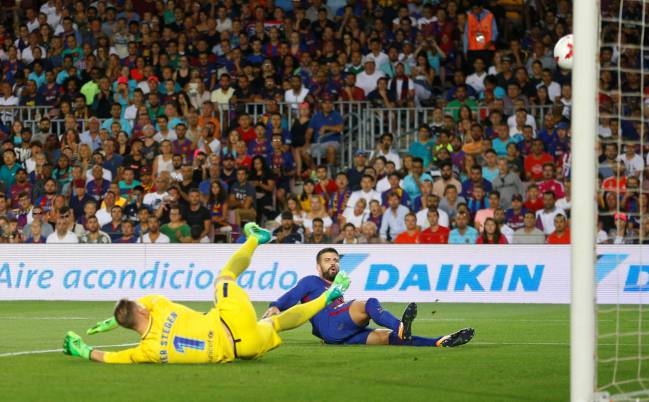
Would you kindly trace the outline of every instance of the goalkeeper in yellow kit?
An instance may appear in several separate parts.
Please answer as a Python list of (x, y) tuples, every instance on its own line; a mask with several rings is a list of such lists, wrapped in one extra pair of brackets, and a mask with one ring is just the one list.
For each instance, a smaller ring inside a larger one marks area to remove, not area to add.
[(123, 299), (118, 302), (113, 317), (98, 323), (87, 331), (89, 335), (110, 330), (119, 326), (134, 330), (142, 336), (138, 346), (117, 352), (106, 352), (94, 349), (84, 343), (79, 335), (70, 332), (65, 336), (63, 350), (64, 354), (107, 363), (219, 363), (232, 362), (235, 358), (248, 359), (258, 358), (282, 344), (278, 332), (295, 328), (306, 322), (326, 306), (343, 295), (350, 283), (345, 274), (338, 274), (331, 287), (319, 297), (307, 303), (297, 305), (275, 316), (257, 321), (256, 312), (246, 293), (236, 283), (236, 278), (247, 268), (256, 247), (270, 240), (270, 233), (250, 222), (244, 229), (248, 239), (230, 259), (217, 278), (215, 284), (215, 306), (207, 313), (198, 312), (159, 295), (146, 296), (134, 301)]

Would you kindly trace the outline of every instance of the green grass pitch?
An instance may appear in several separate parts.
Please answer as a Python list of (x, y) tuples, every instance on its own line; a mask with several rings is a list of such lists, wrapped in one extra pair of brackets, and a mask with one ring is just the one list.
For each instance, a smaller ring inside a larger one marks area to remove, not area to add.
[[(110, 315), (114, 303), (106, 302), (0, 302), (0, 368), (1, 372), (0, 401), (91, 401), (157, 401), (332, 401), (564, 401), (569, 399), (569, 305), (485, 304), (419, 304), (419, 314), (413, 327), (415, 335), (430, 336), (441, 335), (468, 326), (476, 328), (476, 338), (464, 347), (448, 349), (376, 346), (338, 346), (324, 345), (310, 333), (310, 324), (282, 334), (284, 345), (256, 361), (237, 361), (231, 364), (209, 365), (103, 365), (65, 356), (60, 351), (63, 336), (68, 329), (81, 333), (97, 321)], [(646, 387), (649, 376), (649, 310), (638, 306), (602, 306), (598, 317), (599, 347), (599, 386), (616, 383), (609, 391), (630, 392)], [(119, 329), (112, 332), (83, 338), (91, 345), (111, 345), (137, 342), (138, 338), (134, 332)], [(404, 304), (387, 303), (386, 308), (398, 315), (403, 311)], [(186, 303), (197, 310), (206, 311), (211, 307), (210, 303)], [(259, 316), (267, 303), (255, 303)], [(617, 333), (628, 335), (610, 336)]]
[[(455, 401), (568, 400), (569, 394), (569, 306), (548, 305), (420, 304), (418, 317), (413, 326), (416, 335), (441, 335), (469, 325), (476, 329), (476, 336), (472, 342), (462, 347), (450, 349), (376, 346), (324, 346), (311, 334), (310, 324), (282, 334), (284, 345), (256, 361), (241, 361), (218, 365), (153, 365), (125, 366), (103, 365), (65, 356), (59, 351), (54, 352), (8, 356), (9, 353), (59, 349), (67, 329), (81, 333), (96, 321), (110, 315), (113, 303), (95, 302), (0, 302), (0, 366), (2, 370), (0, 401), (255, 401)], [(137, 334), (119, 329), (112, 332), (83, 338), (91, 345), (106, 345), (137, 342)], [(186, 303), (197, 310), (209, 310), (210, 303)], [(389, 310), (400, 315), (404, 304), (386, 304)], [(258, 313), (264, 311), (265, 303), (255, 303)]]

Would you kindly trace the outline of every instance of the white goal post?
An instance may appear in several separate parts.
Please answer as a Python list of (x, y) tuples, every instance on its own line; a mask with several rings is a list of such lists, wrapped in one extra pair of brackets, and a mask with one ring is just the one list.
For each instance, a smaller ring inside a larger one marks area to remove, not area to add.
[(594, 398), (596, 387), (596, 314), (595, 269), (596, 255), (595, 246), (597, 215), (595, 204), (597, 183), (596, 156), (595, 150), (598, 124), (597, 95), (599, 71), (598, 57), (600, 0), (574, 0), (573, 7), (574, 59), (572, 78), (573, 99), (571, 115), (572, 141), (571, 147), (572, 157), (572, 198), (571, 235), (572, 241), (571, 260), (572, 274), (570, 358), (571, 402), (591, 402)]

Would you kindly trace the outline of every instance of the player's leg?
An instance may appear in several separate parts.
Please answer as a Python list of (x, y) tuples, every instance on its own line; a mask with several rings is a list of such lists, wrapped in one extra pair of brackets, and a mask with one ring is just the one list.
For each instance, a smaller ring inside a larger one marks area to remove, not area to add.
[[(387, 330), (376, 330), (368, 337), (367, 344), (380, 345), (413, 346), (442, 347), (455, 347), (463, 345), (469, 342), (475, 334), (474, 328), (466, 328), (441, 337), (427, 337), (413, 336), (408, 340), (404, 340), (399, 337), (393, 331), (386, 334)], [(381, 333), (376, 331), (382, 331)]]
[(246, 224), (244, 229), (247, 239), (243, 245), (232, 255), (219, 274), (217, 281), (221, 279), (235, 279), (244, 271), (248, 268), (253, 254), (258, 245), (268, 242), (271, 236), (269, 231), (261, 228), (253, 223)]
[(410, 303), (405, 310), (401, 320), (400, 320), (388, 311), (384, 309), (380, 302), (375, 298), (370, 298), (366, 301), (354, 301), (351, 306), (349, 312), (352, 320), (359, 326), (363, 327), (368, 325), (370, 318), (377, 324), (391, 330), (403, 339), (409, 339), (411, 332), (411, 325), (416, 316), (417, 310), (415, 303)]

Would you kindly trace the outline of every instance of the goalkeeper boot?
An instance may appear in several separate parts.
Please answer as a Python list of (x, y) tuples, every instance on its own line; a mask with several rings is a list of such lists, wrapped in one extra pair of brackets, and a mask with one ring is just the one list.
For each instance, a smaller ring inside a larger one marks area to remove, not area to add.
[(327, 294), (327, 298), (326, 305), (328, 305), (337, 299), (342, 297), (345, 291), (349, 288), (351, 281), (346, 273), (340, 270), (336, 276), (332, 284), (325, 292)]
[(71, 331), (69, 331), (64, 338), (63, 351), (64, 354), (76, 357), (80, 357), (85, 359), (89, 359), (93, 348), (85, 344), (79, 335)]
[(473, 338), (475, 334), (475, 330), (472, 328), (465, 328), (445, 336), (438, 340), (436, 344), (437, 347), (455, 347), (463, 345), (469, 342)]
[(398, 333), (399, 338), (404, 341), (410, 341), (412, 334), (412, 323), (416, 317), (417, 313), (417, 307), (416, 303), (409, 303), (404, 311), (401, 321)]
[(258, 240), (258, 244), (263, 244), (269, 242), (271, 239), (271, 232), (267, 230), (262, 228), (253, 222), (248, 222), (244, 227), (244, 232), (247, 238), (253, 236)]

